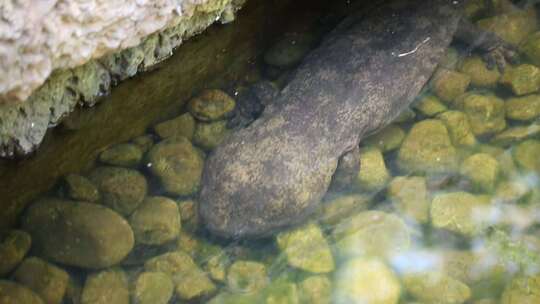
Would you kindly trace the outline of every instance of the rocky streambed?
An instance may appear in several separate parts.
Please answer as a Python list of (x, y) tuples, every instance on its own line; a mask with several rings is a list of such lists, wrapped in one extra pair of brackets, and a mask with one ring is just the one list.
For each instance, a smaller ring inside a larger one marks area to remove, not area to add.
[[(205, 158), (227, 135), (254, 119), (266, 103), (261, 84), (281, 87), (300, 60), (321, 36), (310, 32), (288, 33), (264, 54), (263, 63), (246, 82), (221, 88), (211, 86), (190, 98), (180, 110), (181, 114), (153, 125), (144, 133), (101, 151), (91, 169), (66, 175), (57, 181), (56, 186), (29, 205), (19, 219), (19, 225), (0, 237), (0, 303), (105, 303), (109, 304), (148, 303), (479, 303), (519, 304), (540, 302), (540, 97), (540, 38), (534, 9), (523, 11), (500, 6), (496, 16), (478, 19), (478, 24), (490, 28), (509, 42), (521, 45), (522, 62), (507, 66), (503, 72), (488, 68), (481, 58), (454, 44), (424, 93), (392, 124), (363, 141), (360, 148), (361, 169), (345, 191), (327, 194), (321, 207), (304, 225), (283, 231), (270, 238), (254, 241), (222, 240), (209, 235), (198, 220), (198, 195)], [(467, 11), (474, 13), (474, 0)]]

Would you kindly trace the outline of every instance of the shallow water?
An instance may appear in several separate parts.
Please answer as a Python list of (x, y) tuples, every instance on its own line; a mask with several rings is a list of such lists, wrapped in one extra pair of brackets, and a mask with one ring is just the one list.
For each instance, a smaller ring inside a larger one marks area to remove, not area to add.
[[(305, 225), (284, 231), (273, 237), (255, 241), (229, 241), (215, 238), (205, 231), (197, 217), (197, 195), (204, 158), (228, 134), (249, 121), (247, 117), (262, 110), (249, 86), (264, 79), (282, 87), (302, 56), (313, 46), (333, 21), (324, 20), (309, 32), (287, 33), (275, 47), (267, 51), (248, 82), (238, 83), (193, 97), (179, 117), (157, 125), (129, 142), (113, 146), (101, 153), (94, 169), (61, 179), (55, 188), (31, 205), (21, 219), (20, 227), (3, 238), (0, 252), (0, 276), (28, 287), (49, 303), (217, 303), (534, 303), (540, 303), (540, 133), (539, 57), (534, 51), (540, 40), (536, 39), (536, 16), (531, 12), (509, 11), (500, 6), (496, 19), (480, 19), (479, 24), (490, 26), (508, 41), (522, 43), (521, 64), (507, 66), (503, 75), (487, 68), (482, 60), (458, 44), (453, 45), (430, 84), (409, 109), (388, 127), (362, 141), (360, 154), (361, 168), (353, 182), (341, 193), (328, 193), (321, 207)], [(0, 295), (16, 288), (1, 280)], [(234, 106), (242, 111), (242, 117), (232, 115)]]

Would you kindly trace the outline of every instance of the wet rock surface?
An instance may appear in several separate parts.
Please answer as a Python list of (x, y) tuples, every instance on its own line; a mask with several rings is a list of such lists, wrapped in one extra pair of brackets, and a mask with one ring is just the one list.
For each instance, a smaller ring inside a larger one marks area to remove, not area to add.
[(5, 304), (44, 304), (43, 300), (35, 293), (29, 289), (19, 284), (4, 280), (0, 280), (0, 303)]
[(11, 230), (0, 237), (0, 277), (3, 277), (10, 273), (23, 259), (29, 250), (32, 242), (31, 237), (28, 233), (23, 231), (17, 230)]
[(81, 304), (129, 304), (130, 299), (129, 296), (129, 292), (128, 279), (125, 273), (119, 269), (109, 269), (92, 274), (86, 279), (81, 298)]
[(32, 257), (24, 260), (14, 273), (13, 277), (18, 282), (33, 290), (36, 293), (48, 304), (60, 304), (65, 294), (67, 288), (69, 277), (67, 272), (39, 258)]
[(140, 244), (151, 245), (160, 245), (173, 240), (177, 238), (180, 232), (181, 226), (181, 219), (177, 204), (171, 199), (164, 197), (148, 197), (143, 202), (133, 213), (129, 219), (129, 223), (132, 228), (134, 233), (135, 241)]
[(172, 296), (174, 287), (171, 278), (164, 273), (160, 272), (143, 272), (138, 277), (135, 283), (134, 293), (132, 297), (134, 304), (164, 304), (168, 303)]

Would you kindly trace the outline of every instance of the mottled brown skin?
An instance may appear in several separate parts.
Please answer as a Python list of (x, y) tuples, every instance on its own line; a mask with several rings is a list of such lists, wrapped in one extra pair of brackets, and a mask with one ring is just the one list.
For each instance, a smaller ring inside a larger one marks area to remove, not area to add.
[(378, 7), (363, 18), (345, 21), (315, 50), (305, 59), (290, 82), (283, 90), (275, 102), (250, 126), (233, 134), (209, 156), (204, 169), (199, 212), (207, 228), (216, 235), (235, 238), (254, 238), (267, 236), (286, 227), (300, 223), (317, 207), (330, 184), (340, 157), (358, 145), (362, 137), (386, 125), (403, 109), (410, 104), (433, 73), (439, 60), (450, 43), (459, 21), (459, 7), (450, 0), (412, 1), (392, 1), (399, 6), (386, 5)]

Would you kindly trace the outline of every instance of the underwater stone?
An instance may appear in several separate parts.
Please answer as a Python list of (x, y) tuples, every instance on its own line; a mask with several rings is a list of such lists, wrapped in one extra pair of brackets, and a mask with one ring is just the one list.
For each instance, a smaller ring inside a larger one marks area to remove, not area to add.
[(330, 304), (331, 302), (332, 283), (326, 276), (320, 275), (315, 276), (311, 276), (305, 279), (299, 283), (299, 295), (301, 304)]
[(465, 159), (461, 165), (460, 173), (471, 180), (475, 189), (479, 191), (482, 191), (490, 193), (494, 190), (500, 171), (500, 166), (497, 159), (486, 153), (477, 153)]
[(128, 279), (124, 271), (116, 268), (114, 268), (91, 274), (88, 276), (84, 285), (83, 291), (81, 299), (81, 304), (129, 304), (130, 299), (129, 294)]
[(102, 203), (125, 216), (130, 215), (142, 202), (147, 192), (147, 182), (144, 176), (139, 172), (133, 169), (103, 166), (95, 168), (90, 174), (89, 178), (97, 187), (101, 193)]
[(540, 66), (540, 31), (538, 31), (528, 37), (527, 38), (524, 42), (521, 48), (522, 50), (525, 54), (535, 65)]
[(529, 64), (522, 64), (516, 67), (510, 67), (506, 68), (504, 73), (500, 81), (503, 84), (511, 88), (514, 93), (519, 96), (528, 94), (533, 93), (538, 91), (540, 87), (540, 69), (533, 65)]
[(493, 32), (505, 41), (512, 44), (518, 45), (532, 32), (536, 29), (536, 15), (534, 9), (530, 9), (528, 10), (516, 10), (512, 12), (482, 19), (477, 22), (477, 25), (481, 28)]
[(152, 174), (158, 178), (165, 191), (171, 194), (178, 195), (189, 195), (197, 191), (200, 183), (203, 167), (203, 158), (200, 152), (194, 148), (187, 138), (183, 137), (174, 137), (162, 141), (154, 146), (148, 153), (147, 160), (150, 166), (149, 169)]
[(513, 153), (514, 159), (517, 165), (521, 168), (527, 171), (533, 171), (540, 172), (540, 141), (531, 139), (530, 140), (526, 140), (520, 143), (514, 148)]
[(218, 146), (224, 139), (230, 130), (226, 126), (228, 121), (222, 120), (208, 123), (199, 122), (196, 125), (193, 137), (193, 143), (198, 146), (207, 151), (211, 150)]
[(471, 80), (470, 76), (456, 71), (445, 69), (439, 69), (434, 76), (433, 84), (432, 82), (434, 93), (441, 99), (446, 102), (450, 103), (459, 96), (465, 92), (469, 85)]
[(231, 97), (221, 90), (214, 89), (210, 90), (206, 90), (189, 101), (188, 106), (189, 112), (198, 120), (207, 122), (219, 120), (224, 118), (234, 110), (235, 106), (235, 101)]
[(414, 104), (414, 108), (424, 115), (428, 117), (432, 117), (438, 114), (446, 111), (447, 109), (446, 105), (437, 97), (433, 95), (426, 95), (419, 99), (417, 103)]
[(512, 279), (512, 280), (506, 287), (501, 297), (501, 304), (527, 304), (540, 303), (540, 275), (531, 276), (519, 275)]
[(109, 165), (127, 167), (136, 167), (140, 162), (144, 153), (141, 150), (137, 145), (133, 144), (126, 143), (112, 146), (104, 151), (99, 155), (99, 160), (103, 163)]
[(81, 102), (90, 107), (95, 105), (97, 101), (97, 97), (109, 94), (111, 83), (111, 77), (108, 71), (97, 61), (89, 61), (89, 62), (72, 70), (73, 74), (71, 81), (68, 82), (67, 89), (77, 93)]
[(326, 225), (334, 225), (343, 219), (356, 213), (367, 209), (371, 200), (370, 196), (358, 194), (354, 194), (342, 195), (338, 194), (337, 197), (328, 198), (322, 205), (318, 219), (321, 222)]
[(226, 279), (226, 271), (229, 263), (229, 259), (224, 252), (214, 255), (208, 259), (204, 266), (204, 268), (209, 274), (212, 280), (219, 282), (224, 282)]
[(362, 144), (366, 146), (372, 146), (380, 149), (383, 153), (391, 151), (399, 148), (402, 142), (405, 137), (405, 133), (402, 128), (395, 125), (389, 125), (380, 131), (370, 136), (363, 140)]
[(407, 274), (403, 275), (401, 279), (406, 290), (415, 298), (423, 303), (456, 304), (461, 304), (468, 300), (471, 296), (471, 291), (469, 287), (463, 283), (443, 273), (434, 271), (434, 272)]
[(481, 215), (486, 215), (489, 210), (489, 200), (482, 196), (478, 196), (465, 192), (451, 192), (451, 193), (436, 194), (432, 201), (430, 213), (432, 221), (432, 225), (437, 228), (442, 228), (469, 236), (473, 236), (481, 232), (485, 225), (486, 218)]
[(420, 223), (427, 223), (429, 219), (430, 202), (428, 198), (427, 186), (425, 177), (417, 176), (398, 176), (393, 179), (388, 186), (387, 193), (388, 197), (402, 214)]
[(399, 114), (393, 121), (393, 123), (405, 123), (413, 121), (416, 117), (416, 113), (409, 107), (403, 109)]
[(263, 303), (272, 304), (298, 304), (299, 302), (298, 289), (297, 284), (286, 280), (277, 279), (277, 280), (271, 283), (268, 287), (264, 289), (263, 294)]
[(173, 289), (174, 287), (172, 281), (169, 276), (161, 272), (142, 272), (135, 281), (135, 286), (133, 291), (132, 300), (135, 304), (168, 304), (173, 294)]
[(527, 121), (535, 119), (540, 117), (540, 95), (533, 94), (527, 96), (508, 99), (505, 103), (505, 107), (506, 117), (510, 119), (521, 121)]
[(199, 204), (193, 200), (181, 200), (176, 202), (179, 208), (182, 226), (182, 229), (186, 229), (189, 231), (193, 231), (197, 229), (199, 222), (197, 209)]
[(264, 53), (264, 62), (269, 65), (281, 68), (289, 68), (297, 65), (310, 50), (315, 39), (313, 36), (308, 34), (288, 33)]
[(531, 193), (531, 189), (529, 185), (522, 181), (516, 180), (510, 181), (503, 181), (499, 183), (495, 192), (495, 199), (502, 202), (507, 203), (520, 203), (524, 201)]
[(227, 276), (227, 282), (229, 289), (235, 292), (250, 293), (256, 292), (262, 290), (268, 283), (268, 278), (265, 265), (257, 262), (240, 260), (233, 263), (229, 268)]
[(540, 124), (534, 123), (527, 126), (517, 126), (509, 128), (493, 137), (491, 141), (493, 144), (503, 146), (508, 146), (515, 143), (529, 138), (534, 137), (540, 134)]
[(406, 171), (439, 172), (454, 171), (457, 167), (457, 155), (456, 150), (452, 145), (447, 129), (441, 121), (429, 119), (417, 123), (413, 126), (401, 146), (398, 153), (398, 165), (400, 169)]
[(144, 265), (145, 271), (163, 272), (171, 277), (174, 285), (176, 295), (183, 300), (189, 300), (210, 294), (215, 291), (216, 287), (203, 271), (198, 267), (190, 256), (184, 252), (180, 251), (174, 251), (153, 258), (146, 261)]
[(20, 283), (28, 287), (38, 294), (47, 304), (59, 304), (61, 303), (67, 288), (69, 277), (67, 272), (41, 259), (35, 257), (31, 257), (24, 260), (14, 273), (13, 278)]
[(489, 135), (500, 132), (506, 128), (505, 114), (504, 101), (493, 95), (469, 94), (464, 96), (461, 104), (464, 113), (468, 116), (472, 131), (477, 136)]
[(461, 63), (459, 68), (460, 72), (461, 72), (470, 76), (472, 85), (478, 87), (492, 87), (496, 85), (501, 75), (497, 68), (489, 69), (485, 61), (479, 56), (472, 56), (464, 59)]
[(133, 232), (127, 221), (118, 214), (110, 209), (100, 205), (88, 203), (68, 201), (56, 199), (43, 199), (31, 205), (22, 219), (22, 227), (31, 234), (35, 251), (39, 256), (47, 258), (59, 263), (85, 268), (100, 268), (109, 267), (118, 263), (130, 252), (134, 244)]
[(371, 148), (369, 147), (360, 149), (360, 169), (357, 176), (356, 185), (361, 189), (368, 191), (377, 191), (385, 187), (390, 177), (390, 175), (386, 167), (383, 156), (380, 150), (376, 148)]
[(161, 245), (177, 238), (181, 228), (181, 222), (180, 215), (177, 204), (171, 199), (164, 197), (147, 197), (143, 202), (132, 214), (128, 220), (133, 230), (136, 242), (140, 244), (151, 245)]
[(288, 231), (282, 232), (276, 236), (276, 240), (279, 248), (285, 255), (290, 266), (298, 268), (311, 273), (326, 273), (334, 270), (334, 260), (328, 243), (321, 230), (317, 225), (311, 223), (304, 226)]
[(99, 200), (100, 196), (99, 192), (95, 185), (87, 178), (83, 176), (76, 174), (70, 174), (64, 177), (64, 189), (68, 198), (75, 200), (82, 201), (91, 202), (95, 202)]
[(142, 135), (132, 139), (133, 144), (137, 145), (142, 152), (145, 153), (154, 145), (154, 139), (152, 135)]
[(378, 259), (374, 258), (358, 258), (358, 257), (344, 263), (336, 274), (335, 281), (335, 287), (333, 297), (333, 303), (340, 304), (359, 303), (382, 304), (397, 304), (401, 293), (401, 287), (398, 279), (391, 269), (385, 263)]
[(447, 111), (437, 116), (446, 126), (453, 144), (458, 147), (468, 147), (476, 145), (476, 139), (473, 133), (470, 125), (468, 117), (465, 113), (459, 111), (455, 111)]
[(379, 211), (365, 211), (357, 214), (337, 224), (333, 231), (333, 236), (336, 241), (336, 245), (337, 251), (340, 256), (350, 257), (367, 256), (374, 256), (384, 258), (390, 258), (395, 255), (408, 249), (410, 245), (410, 235), (409, 230), (405, 223), (398, 217), (392, 214)]
[(27, 232), (19, 230), (10, 230), (5, 234), (0, 236), (0, 277), (3, 277), (10, 273), (23, 259), (27, 253), (31, 246), (32, 241), (30, 236)]
[(195, 131), (195, 120), (192, 115), (188, 113), (184, 113), (176, 118), (162, 122), (154, 126), (154, 132), (162, 139), (164, 139), (179, 136), (183, 136), (191, 140)]
[(28, 288), (24, 286), (10, 281), (4, 280), (0, 280), (0, 304), (46, 304), (38, 295)]

